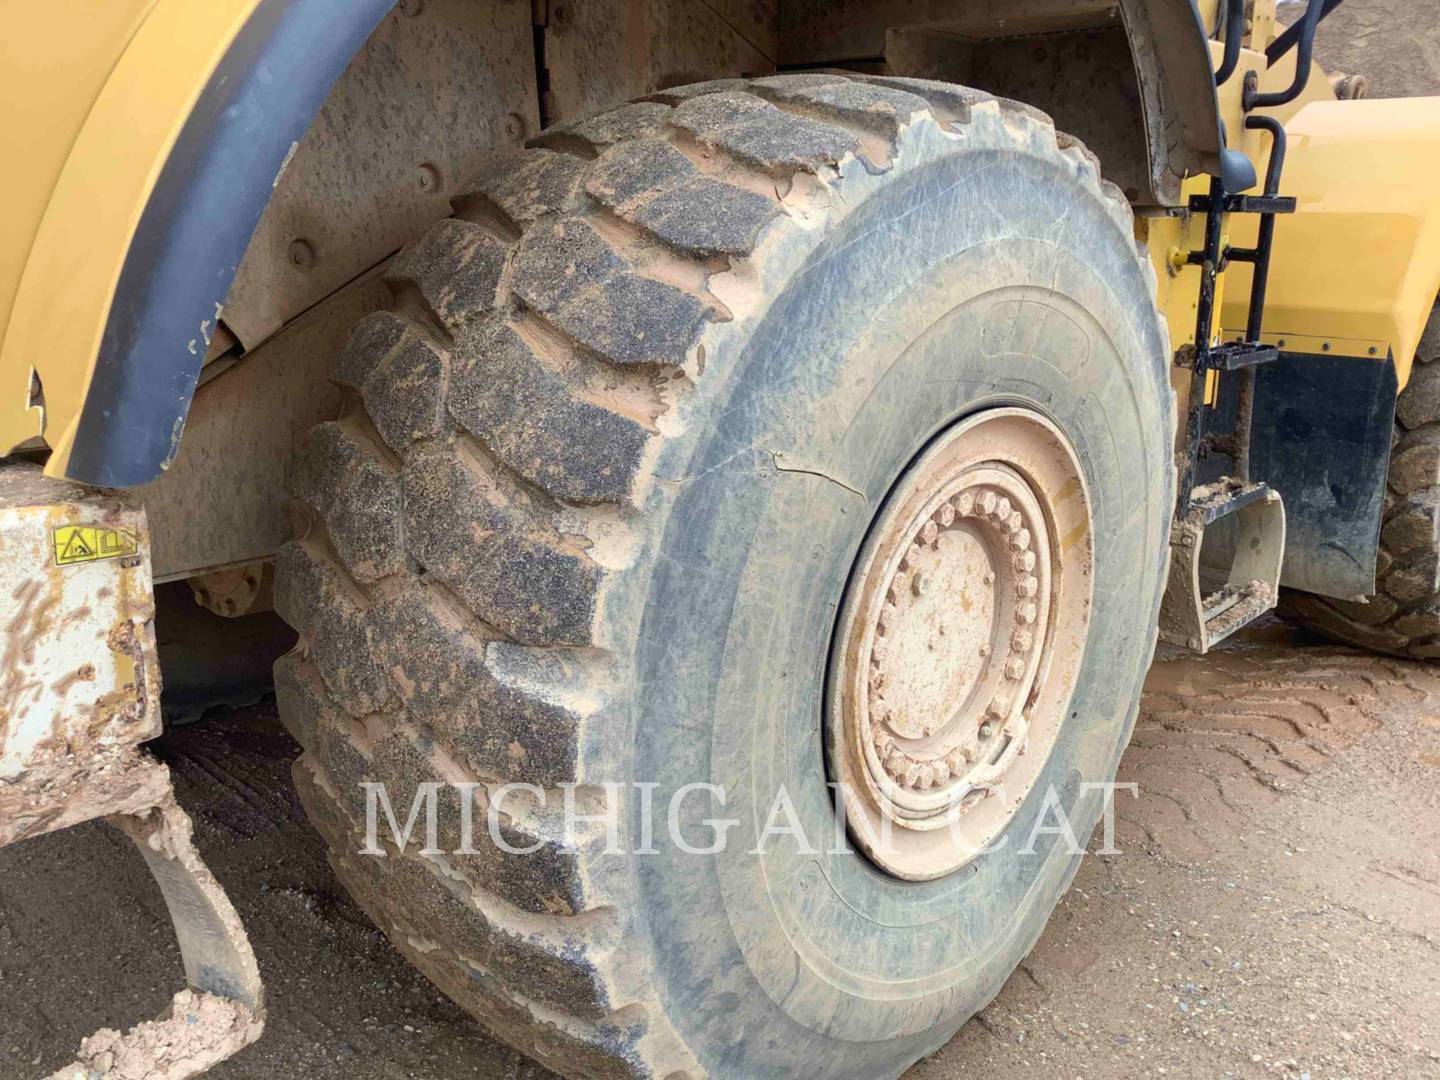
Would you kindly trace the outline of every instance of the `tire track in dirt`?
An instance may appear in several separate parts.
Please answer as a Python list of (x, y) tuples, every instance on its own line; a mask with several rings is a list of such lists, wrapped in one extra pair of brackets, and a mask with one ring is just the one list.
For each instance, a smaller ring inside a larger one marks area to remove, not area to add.
[[(1159, 656), (1148, 680), (1136, 731), (1118, 779), (1140, 784), (1139, 799), (1117, 804), (1118, 835), (1142, 844), (1156, 857), (1190, 865), (1253, 858), (1257, 848), (1281, 844), (1283, 861), (1318, 877), (1334, 901), (1386, 919), (1402, 932), (1423, 932), (1440, 897), (1440, 869), (1427, 828), (1416, 825), (1436, 810), (1440, 777), (1413, 744), (1440, 714), (1440, 672), (1432, 665), (1372, 656), (1311, 640), (1274, 622), (1208, 657)], [(1386, 805), (1365, 792), (1373, 784), (1393, 786), (1397, 805)], [(1416, 773), (1416, 784), (1399, 783), (1390, 770)]]
[(1004, 1080), (1034, 1076), (1199, 1077), (1434, 1077), (1440, 1074), (1440, 857), (1433, 842), (1440, 814), (1440, 673), (1430, 665), (1380, 658), (1324, 643), (1270, 620), (1205, 657), (1162, 653), (1150, 671), (1133, 739), (1117, 779), (1138, 784), (1138, 797), (1116, 794), (1118, 855), (1088, 858), (1033, 953), (990, 1006), (947, 1047), (912, 1071), (912, 1080), (978, 1075)]

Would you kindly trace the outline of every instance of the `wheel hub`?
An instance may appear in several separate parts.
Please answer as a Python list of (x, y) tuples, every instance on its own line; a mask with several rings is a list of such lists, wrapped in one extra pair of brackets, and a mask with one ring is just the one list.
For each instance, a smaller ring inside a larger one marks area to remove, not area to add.
[[(1089, 609), (1089, 509), (1077, 462), (1059, 429), (1028, 409), (995, 409), (960, 423), (935, 442), (901, 478), (872, 529), (842, 607), (830, 705), (831, 745), (852, 830), (871, 859), (901, 878), (933, 878), (955, 870), (989, 841), (1028, 790), (1059, 729), (1058, 714), (1034, 723), (1043, 685), (1072, 689)], [(1066, 618), (1054, 617), (1062, 607), (1080, 609)]]

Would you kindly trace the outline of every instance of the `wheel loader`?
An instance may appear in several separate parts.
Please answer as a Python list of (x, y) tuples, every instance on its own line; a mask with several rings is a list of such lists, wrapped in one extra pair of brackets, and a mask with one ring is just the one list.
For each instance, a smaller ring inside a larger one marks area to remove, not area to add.
[(989, 1002), (1036, 940), (1104, 813), (1156, 641), (1203, 653), (1274, 607), (1339, 640), (1423, 661), (1440, 655), (1440, 187), (1440, 99), (1362, 100), (1363, 73), (1325, 73), (1313, 52), (1317, 26), (1339, 0), (1289, 4), (1283, 26), (1271, 0), (181, 0), (7, 4), (0, 78), (9, 166), (0, 182), (0, 635), (0, 846), (98, 818), (132, 836), (166, 896), (189, 983), (161, 1018), (89, 1038), (60, 1076), (195, 1075), (261, 1036), (264, 990), (241, 920), (197, 852), (165, 768), (144, 747), (161, 732), (155, 589), (187, 582), (196, 604), (239, 621), (274, 608), (297, 636), (272, 673), (281, 718), (300, 747), (293, 781), (342, 883), (400, 951), (485, 1027), (561, 1075), (579, 1077), (896, 1077)]

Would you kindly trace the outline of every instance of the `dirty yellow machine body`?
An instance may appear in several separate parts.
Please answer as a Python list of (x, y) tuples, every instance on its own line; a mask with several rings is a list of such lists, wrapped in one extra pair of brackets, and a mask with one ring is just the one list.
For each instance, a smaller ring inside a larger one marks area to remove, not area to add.
[[(441, 777), (602, 789), (602, 742), (638, 747), (618, 770), (631, 780), (662, 758), (646, 739), (657, 676), (641, 655), (664, 625), (666, 579), (633, 570), (684, 530), (640, 527), (662, 499), (686, 499), (661, 450), (625, 449), (721, 431), (765, 406), (681, 406), (707, 368), (763, 353), (769, 304), (804, 324), (803, 284), (846, 264), (813, 237), (849, 237), (852, 262), (868, 238), (895, 227), (894, 252), (917, 252), (898, 209), (851, 235), (847, 207), (903, 205), (909, 170), (942, 169), (967, 141), (990, 162), (1027, 163), (993, 193), (1024, 218), (1028, 184), (1078, 206), (1140, 245), (1129, 314), (1049, 300), (1043, 277), (997, 280), (998, 306), (968, 334), (988, 359), (1037, 357), (1074, 379), (1100, 356), (1139, 350), (1165, 366), (1154, 388), (1143, 459), (1143, 499), (1091, 461), (1097, 441), (1068, 431), (1059, 393), (996, 375), (950, 414), (922, 422), (889, 474), (871, 484), (831, 426), (858, 432), (873, 401), (916, 417), (928, 406), (889, 385), (790, 423), (787, 447), (742, 435), (697, 481), (765, 446), (752, 472), (862, 500), (870, 530), (837, 544), (820, 650), (810, 702), (828, 739), (804, 769), (860, 783), (850, 825), (877, 881), (936, 892), (980, 865), (907, 828), (937, 809), (989, 838), (1026, 814), (1096, 642), (1086, 612), (1129, 589), (1165, 599), (1115, 625), (1116, 671), (1142, 670), (1155, 636), (1202, 652), (1277, 604), (1283, 583), (1317, 626), (1411, 656), (1440, 655), (1440, 529), (1425, 492), (1440, 484), (1440, 451), (1416, 435), (1430, 420), (1419, 373), (1440, 277), (1440, 99), (1360, 100), (1364, 79), (1323, 72), (1312, 53), (1315, 26), (1334, 2), (1316, 0), (1288, 31), (1269, 0), (967, 0), (711, 3), (688, 0), (129, 0), (11, 3), (0, 58), (8, 168), (0, 176), (0, 536), (7, 678), (0, 696), (0, 845), (100, 816), (136, 838), (171, 901), (192, 987), (165, 1023), (222, 1008), (221, 1036), (166, 1075), (198, 1071), (259, 1036), (263, 999), (243, 929), (195, 852), (164, 770), (139, 747), (159, 731), (151, 582), (190, 581), (199, 602), (228, 617), (267, 609), (278, 555), (277, 606), (302, 639), (275, 675), (285, 720), (306, 748), (296, 779), (318, 825), (333, 840), (357, 811), (343, 785), (390, 760), (427, 760)], [(438, 984), (510, 1040), (568, 1075), (894, 1075), (989, 999), (1069, 878), (1058, 855), (1026, 890), (1022, 923), (970, 930), (968, 983), (902, 967), (943, 951), (919, 936), (881, 950), (894, 972), (824, 943), (837, 914), (777, 916), (815, 986), (786, 992), (774, 952), (729, 908), (735, 948), (703, 993), (665, 966), (697, 935), (675, 892), (639, 900), (588, 855), (546, 846), (548, 819), (517, 815), (514, 831), (539, 830), (534, 874), (500, 858), (442, 867), (444, 904), (468, 888), (489, 960), (446, 940), (411, 877), (386, 878), (337, 841), (337, 867), (370, 913)], [(984, 619), (1015, 621), (992, 662), (991, 621), (952, 637), (985, 662), (957, 688), (964, 738), (895, 715), (936, 705), (925, 669), (973, 663), (930, 638), (925, 663), (864, 657), (887, 632), (931, 619), (924, 583), (960, 590), (982, 577)], [(910, 322), (963, 320), (973, 285), (1053, 249), (1041, 236), (989, 248), (977, 241), (928, 265)], [(695, 1005), (747, 970), (749, 1042)], [(1144, 520), (1156, 523), (1122, 582), (1103, 569), (1107, 543)], [(448, 517), (481, 505), (554, 517), (491, 549), (508, 525)], [(467, 657), (450, 671), (414, 671), (390, 634)], [(845, 904), (888, 927), (909, 908), (888, 892)], [(710, 330), (665, 354), (671, 308)], [(834, 1029), (880, 985), (887, 1004), (847, 1036)], [(859, 822), (900, 824), (910, 846), (888, 855)], [(475, 701), (509, 711), (456, 735), (447, 727)], [(472, 338), (502, 311), (534, 367), (498, 337)], [(1056, 255), (1054, 276), (1100, 274), (1109, 232), (1092, 265)], [(481, 688), (437, 714), (425, 711), (462, 675)], [(111, 1032), (81, 1054), (92, 1077), (123, 1039)], [(747, 213), (807, 224), (738, 238)], [(926, 386), (969, 386), (966, 376), (914, 360)], [(433, 524), (480, 553), (463, 559), (424, 538)], [(833, 868), (796, 871), (799, 890), (850, 880)], [(1117, 756), (1138, 683), (1114, 698)], [(595, 461), (560, 438), (595, 422)], [(742, 664), (727, 652), (712, 682), (722, 700)], [(484, 406), (453, 396), (480, 370)], [(750, 887), (721, 863), (726, 904)], [(1117, 375), (1075, 399), (1116, 401)], [(784, 346), (806, 371), (816, 334)], [(706, 547), (698, 592), (725, 559)], [(393, 614), (420, 595), (424, 625)], [(622, 735), (598, 736), (613, 699)], [(812, 492), (805, 520), (830, 521)], [(900, 269), (874, 267), (874, 294)], [(1098, 758), (1074, 774), (1110, 779)], [(888, 347), (877, 315), (868, 348)], [(767, 552), (811, 543), (778, 535)], [(375, 678), (350, 665), (369, 650)], [(563, 289), (596, 274), (580, 299)]]

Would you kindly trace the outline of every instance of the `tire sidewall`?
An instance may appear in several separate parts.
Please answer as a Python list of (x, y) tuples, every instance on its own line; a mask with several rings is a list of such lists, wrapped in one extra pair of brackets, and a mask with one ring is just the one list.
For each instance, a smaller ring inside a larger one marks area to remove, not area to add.
[[(1005, 828), (1001, 849), (934, 883), (890, 879), (839, 841), (825, 761), (824, 692), (831, 636), (849, 570), (887, 491), (921, 449), (954, 422), (990, 406), (1023, 405), (1047, 415), (1075, 445), (1091, 498), (1096, 556), (1090, 636), (1070, 714), (1032, 792), (1054, 788), (1082, 844), (1102, 809), (1103, 795), (1081, 785), (1110, 780), (1132, 724), (1140, 682), (1151, 655), (1173, 478), (1163, 340), (1143, 266), (1103, 196), (1054, 154), (967, 152), (934, 129), (931, 145), (870, 189), (820, 238), (797, 229), (793, 243), (809, 250), (733, 356), (712, 355), (719, 383), (657, 468), (666, 522), (649, 564), (634, 672), (632, 781), (656, 783), (651, 814), (659, 854), (634, 856), (643, 917), (654, 945), (657, 987), (678, 1030), (717, 1075), (883, 1075), (934, 1048), (991, 998), (1032, 944), (1078, 864), (1056, 833), (1038, 835), (1032, 855), (1018, 855), (1037, 826), (1043, 799), (1028, 798)], [(700, 781), (724, 788), (725, 806), (693, 790), (681, 805), (682, 832), (698, 847), (715, 836), (705, 819), (737, 819), (720, 854), (689, 855), (665, 840), (665, 811), (677, 789)], [(814, 853), (785, 836), (770, 839), (765, 856), (751, 854), (783, 784)]]

